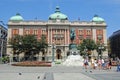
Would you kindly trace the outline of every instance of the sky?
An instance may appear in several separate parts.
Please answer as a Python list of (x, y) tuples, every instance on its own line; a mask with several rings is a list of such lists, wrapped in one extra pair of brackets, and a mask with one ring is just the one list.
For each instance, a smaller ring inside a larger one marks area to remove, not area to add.
[(79, 17), (81, 21), (91, 21), (95, 14), (96, 14), (103, 18), (107, 24), (107, 38), (109, 38), (113, 33), (114, 32), (120, 29), (120, 0), (0, 0), (0, 21), (3, 21), (5, 25), (6, 24), (7, 24), (9, 19), (13, 16), (17, 14), (15, 13), (20, 13), (24, 20), (33, 20), (37, 18), (38, 20), (42, 20), (47, 21), (50, 14), (54, 13), (56, 6), (59, 6), (62, 13), (68, 16), (68, 19), (71, 21), (78, 20)]

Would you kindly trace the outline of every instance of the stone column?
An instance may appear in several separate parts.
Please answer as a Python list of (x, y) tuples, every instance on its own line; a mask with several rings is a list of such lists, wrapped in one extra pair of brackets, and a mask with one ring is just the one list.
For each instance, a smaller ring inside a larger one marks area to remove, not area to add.
[(65, 32), (65, 34), (64, 38), (65, 36), (64, 40), (65, 38), (64, 44), (66, 44), (66, 28), (64, 34)]
[(96, 29), (92, 29), (93, 40), (96, 42)]

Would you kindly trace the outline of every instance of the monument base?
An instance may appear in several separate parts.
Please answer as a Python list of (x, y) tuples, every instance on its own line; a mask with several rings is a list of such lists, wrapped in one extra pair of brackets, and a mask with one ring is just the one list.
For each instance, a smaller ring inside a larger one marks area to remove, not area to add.
[(84, 57), (80, 56), (79, 51), (80, 50), (78, 50), (74, 48), (74, 49), (69, 50), (69, 54), (67, 58), (62, 64), (66, 66), (83, 66), (83, 58)]
[(69, 55), (66, 60), (62, 63), (64, 66), (83, 66), (83, 60), (82, 56), (78, 55)]

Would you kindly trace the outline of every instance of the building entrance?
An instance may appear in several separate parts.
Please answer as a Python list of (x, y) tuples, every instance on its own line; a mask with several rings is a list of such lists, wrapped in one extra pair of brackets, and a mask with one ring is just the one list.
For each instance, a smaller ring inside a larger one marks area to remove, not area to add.
[(58, 49), (56, 51), (56, 58), (58, 59), (62, 59), (61, 51), (62, 50)]

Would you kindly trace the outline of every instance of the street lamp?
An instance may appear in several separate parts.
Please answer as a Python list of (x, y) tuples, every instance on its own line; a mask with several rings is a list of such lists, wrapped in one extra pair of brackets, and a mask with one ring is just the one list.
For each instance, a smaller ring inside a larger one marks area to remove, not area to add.
[(86, 57), (87, 55), (87, 50), (86, 45), (84, 49), (85, 55)]
[(9, 62), (10, 66), (13, 60), (11, 59), (13, 59), (12, 56), (12, 50), (9, 55)]
[(84, 51), (85, 55), (84, 56), (87, 60), (88, 56), (87, 51), (88, 49), (85, 47), (87, 46), (84, 46)]
[(101, 58), (102, 58), (102, 51), (104, 48), (104, 47), (101, 43), (100, 46), (98, 48), (99, 52), (98, 57)]
[(56, 47), (53, 41), (52, 48), (52, 62), (54, 62), (54, 50)]

